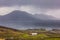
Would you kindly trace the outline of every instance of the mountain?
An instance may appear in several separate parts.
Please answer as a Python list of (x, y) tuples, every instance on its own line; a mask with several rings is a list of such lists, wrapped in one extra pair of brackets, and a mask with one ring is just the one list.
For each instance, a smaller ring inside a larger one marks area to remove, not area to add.
[[(32, 17), (34, 16), (28, 13), (23, 11), (16, 10), (6, 15), (0, 17), (0, 25), (9, 26), (15, 26), (13, 28), (17, 28), (18, 27), (18, 28), (22, 26), (23, 27), (24, 27), (27, 26), (25, 27), (30, 26), (35, 26), (34, 23), (36, 23), (36, 22), (41, 20), (34, 18), (36, 17)], [(17, 26), (17, 27), (16, 27), (16, 26)]]
[(16, 10), (12, 12), (6, 15), (5, 15), (0, 19), (4, 19), (1, 21), (12, 21), (10, 20), (15, 21), (30, 21), (34, 20), (34, 19), (31, 14), (27, 14), (29, 13), (22, 11)]
[(39, 19), (46, 20), (55, 20), (58, 19), (50, 15), (42, 14), (35, 14), (34, 16)]
[[(16, 10), (6, 15), (2, 16), (0, 16), (0, 25), (10, 27), (10, 28), (21, 29), (34, 28), (36, 28), (45, 27), (43, 28), (47, 27), (45, 28), (50, 27), (55, 27), (55, 26), (59, 27), (60, 25), (60, 20), (54, 20), (50, 19), (53, 18), (53, 17), (41, 14), (41, 15), (38, 16), (41, 18), (37, 18), (37, 16), (33, 15), (23, 11)], [(48, 19), (49, 20), (44, 20), (44, 19)]]

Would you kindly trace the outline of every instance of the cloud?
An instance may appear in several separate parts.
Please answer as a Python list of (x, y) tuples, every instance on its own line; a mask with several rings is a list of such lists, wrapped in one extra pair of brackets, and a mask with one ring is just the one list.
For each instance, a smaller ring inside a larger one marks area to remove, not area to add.
[(32, 14), (41, 13), (54, 16), (55, 17), (60, 18), (60, 0), (0, 0), (0, 15), (8, 14), (10, 12), (17, 9), (20, 10), (28, 12)]
[(50, 10), (46, 12), (46, 14), (51, 15), (59, 19), (60, 19), (60, 9), (53, 9), (55, 10)]
[(33, 6), (11, 6), (9, 7), (0, 7), (0, 15), (4, 15), (9, 13), (15, 10), (25, 11), (31, 14), (41, 13), (39, 12), (41, 11), (40, 8), (37, 8)]
[(19, 5), (17, 6), (26, 5), (32, 5), (37, 6), (43, 8), (52, 8), (50, 9), (55, 8), (60, 8), (60, 0), (0, 0), (0, 6), (8, 6)]
[(16, 9), (12, 7), (0, 7), (0, 15), (5, 15), (13, 11), (14, 10)]
[(20, 9), (21, 11), (25, 11), (32, 14), (36, 14), (37, 12), (37, 14), (41, 13), (41, 12), (40, 8), (38, 8), (34, 6), (21, 6)]
[(45, 9), (47, 10), (39, 8), (38, 8), (34, 6), (13, 6), (9, 7), (0, 7), (0, 15), (5, 15), (15, 10), (25, 11), (31, 14), (42, 14), (51, 15), (55, 17), (60, 19), (60, 9), (52, 9), (54, 10), (50, 9)]

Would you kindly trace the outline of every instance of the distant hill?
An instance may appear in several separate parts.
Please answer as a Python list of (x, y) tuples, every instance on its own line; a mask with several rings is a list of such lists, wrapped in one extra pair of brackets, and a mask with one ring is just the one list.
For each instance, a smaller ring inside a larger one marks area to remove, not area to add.
[(1, 21), (22, 21), (22, 22), (26, 21), (26, 22), (30, 21), (30, 22), (36, 19), (34, 18), (33, 18), (31, 14), (28, 13), (23, 11), (16, 10), (8, 14), (1, 17), (0, 18)]
[[(41, 15), (43, 14), (39, 15), (40, 18), (38, 18), (35, 16), (26, 12), (17, 10), (15, 10), (10, 13), (6, 15), (2, 16), (0, 16), (0, 25), (9, 27), (9, 28), (22, 29), (31, 28), (35, 28), (46, 27), (44, 28), (51, 27), (55, 27), (53, 28), (58, 27), (60, 26), (60, 20), (54, 20), (50, 19), (53, 18), (53, 17), (45, 15)], [(44, 20), (44, 19), (48, 19), (49, 20)]]
[(39, 19), (46, 20), (54, 20), (58, 19), (50, 15), (44, 14), (40, 13), (42, 14), (35, 14), (34, 16)]
[(15, 29), (3, 26), (0, 26), (0, 32), (6, 32), (10, 30), (11, 31), (16, 32), (20, 32), (20, 30)]
[[(20, 29), (22, 25), (22, 27), (25, 26), (23, 27), (27, 26), (31, 26), (35, 24), (33, 23), (36, 23), (38, 20), (39, 22), (39, 20), (35, 18), (30, 14), (26, 12), (17, 10), (14, 11), (6, 15), (0, 17), (0, 24), (6, 26), (11, 26), (13, 28), (18, 28), (19, 27)], [(18, 27), (16, 27), (17, 25)]]

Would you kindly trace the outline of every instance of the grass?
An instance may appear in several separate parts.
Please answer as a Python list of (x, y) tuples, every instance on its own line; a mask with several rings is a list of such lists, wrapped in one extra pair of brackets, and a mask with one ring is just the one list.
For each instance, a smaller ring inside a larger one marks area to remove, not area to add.
[[(50, 37), (45, 34), (41, 34), (33, 36), (26, 34), (22, 34), (20, 35), (14, 35), (10, 36), (6, 35), (6, 38), (12, 40), (9, 38), (13, 37), (13, 40), (60, 40), (60, 38), (58, 38)], [(11, 35), (11, 34), (10, 33), (10, 35)]]
[[(13, 40), (60, 40), (60, 34), (56, 33), (58, 34), (53, 34), (49, 33), (45, 30), (41, 31), (43, 30), (34, 30), (36, 31), (32, 30), (34, 31), (30, 30), (28, 30), (24, 31), (26, 30), (21, 31), (20, 29), (20, 31), (16, 30), (17, 31), (10, 29), (6, 28), (8, 29), (4, 28), (0, 28), (0, 39), (4, 39)], [(31, 34), (28, 34), (32, 32), (38, 32), (39, 34), (34, 36), (30, 35)], [(42, 33), (41, 34), (41, 32), (42, 32)], [(47, 33), (49, 34), (46, 34)]]

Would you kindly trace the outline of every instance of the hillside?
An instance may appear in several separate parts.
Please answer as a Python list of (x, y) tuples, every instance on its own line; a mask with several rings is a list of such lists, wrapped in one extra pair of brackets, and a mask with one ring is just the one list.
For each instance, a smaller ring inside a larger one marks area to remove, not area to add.
[(4, 27), (5, 26), (0, 26), (0, 38), (5, 38), (16, 37), (18, 35), (24, 34), (22, 32), (22, 31), (10, 28)]
[[(36, 39), (41, 40), (57, 40), (58, 39), (59, 40), (60, 38), (60, 33), (56, 32), (59, 30), (56, 30), (48, 31), (44, 29), (32, 29), (24, 30), (20, 30), (9, 28), (2, 26), (0, 26), (0, 39), (2, 39), (6, 40), (4, 39), (8, 40), (6, 39), (11, 40), (38, 40)], [(32, 35), (32, 33), (37, 33), (37, 35)], [(60, 31), (59, 31), (59, 32), (60, 32)]]

